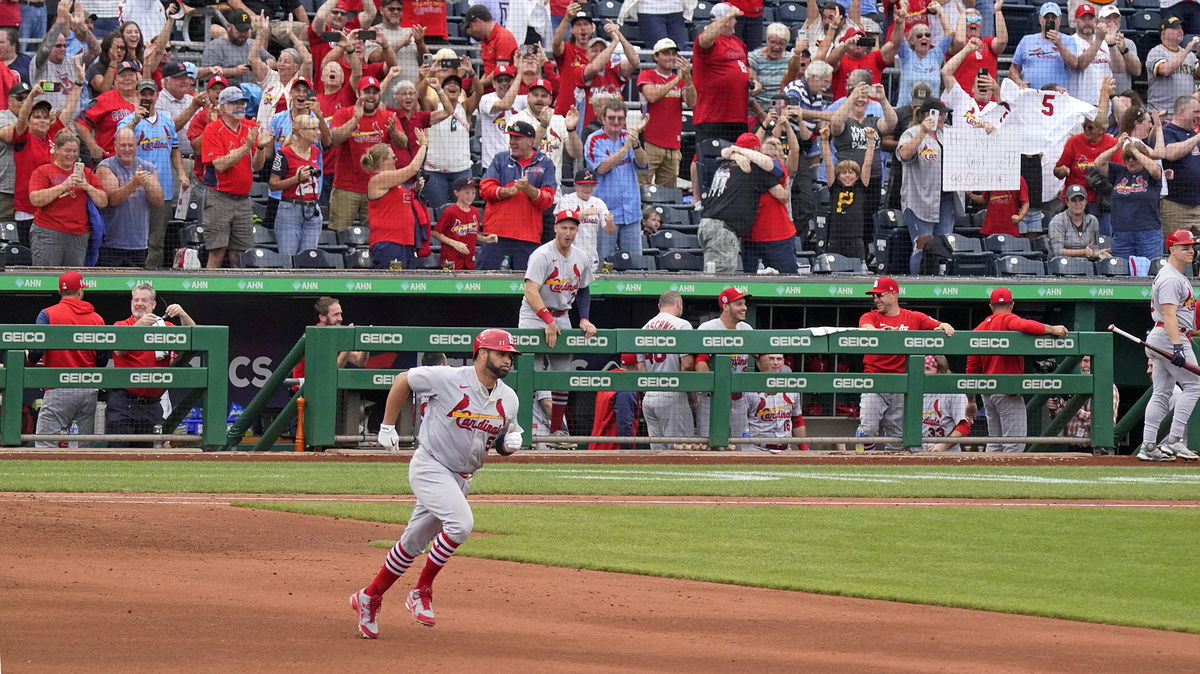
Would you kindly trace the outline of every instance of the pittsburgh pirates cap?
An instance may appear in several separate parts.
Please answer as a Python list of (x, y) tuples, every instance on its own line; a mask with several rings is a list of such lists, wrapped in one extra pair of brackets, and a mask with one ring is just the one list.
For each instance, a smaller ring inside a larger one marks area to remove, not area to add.
[(1010, 303), (1014, 302), (1012, 292), (1008, 288), (1000, 287), (993, 290), (990, 295), (990, 304), (999, 304)]
[(744, 293), (733, 287), (730, 287), (721, 292), (718, 298), (718, 304), (720, 308), (723, 308), (730, 303), (740, 299), (752, 297), (752, 295), (748, 293)]
[(899, 293), (899, 287), (897, 282), (894, 278), (888, 277), (878, 277), (875, 282), (872, 288), (865, 293), (871, 295), (890, 293)]

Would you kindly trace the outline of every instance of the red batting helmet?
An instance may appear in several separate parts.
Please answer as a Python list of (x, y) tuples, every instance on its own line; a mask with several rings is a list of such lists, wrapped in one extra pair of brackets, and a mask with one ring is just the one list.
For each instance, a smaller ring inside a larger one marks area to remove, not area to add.
[(1166, 246), (1168, 250), (1174, 245), (1189, 245), (1198, 243), (1192, 234), (1190, 230), (1184, 229), (1180, 229), (1174, 231), (1169, 234), (1166, 240)]
[(521, 353), (513, 344), (513, 338), (511, 334), (505, 330), (501, 329), (485, 329), (475, 337), (473, 348), (473, 355), (477, 353), (481, 348), (485, 348), (496, 351), (509, 352), (515, 354)]

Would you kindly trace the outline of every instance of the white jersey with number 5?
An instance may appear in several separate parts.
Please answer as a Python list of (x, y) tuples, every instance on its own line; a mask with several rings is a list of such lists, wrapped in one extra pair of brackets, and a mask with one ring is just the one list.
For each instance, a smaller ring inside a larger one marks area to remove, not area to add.
[(464, 474), (474, 473), (484, 464), (487, 452), (511, 421), (513, 431), (520, 433), (522, 429), (516, 424), (518, 401), (516, 392), (500, 379), (490, 393), (479, 381), (473, 366), (456, 367), (433, 366), (408, 369), (408, 382), (415, 396), (429, 395), (419, 434), (418, 453), (424, 452), (451, 471)]
[(1013, 127), (1019, 133), (1021, 154), (1042, 154), (1042, 194), (1044, 199), (1051, 199), (1062, 189), (1063, 181), (1053, 176), (1053, 169), (1067, 140), (1073, 135), (1080, 132), (1083, 119), (1093, 119), (1097, 111), (1096, 107), (1067, 94), (1019, 87), (1006, 78), (1001, 85), (1002, 97), (1012, 112), (1005, 121), (1006, 127)]

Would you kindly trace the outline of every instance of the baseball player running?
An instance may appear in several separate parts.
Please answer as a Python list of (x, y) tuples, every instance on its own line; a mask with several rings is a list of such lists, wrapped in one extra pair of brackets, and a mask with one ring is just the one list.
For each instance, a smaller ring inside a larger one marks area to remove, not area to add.
[[(873, 296), (874, 310), (864, 313), (859, 320), (859, 329), (898, 330), (941, 330), (948, 336), (952, 336), (955, 330), (947, 323), (938, 321), (923, 313), (900, 308), (899, 303), (900, 289), (895, 279), (888, 277), (877, 277), (873, 287), (866, 294)], [(860, 397), (860, 425), (857, 432), (861, 436), (873, 436), (881, 433), (890, 436), (899, 436), (902, 432), (903, 406), (903, 394), (887, 393), (863, 393)], [(863, 357), (864, 373), (904, 373), (906, 369), (906, 356), (869, 354)]]
[(474, 340), (474, 365), (461, 367), (416, 367), (396, 377), (390, 390), (378, 439), (381, 445), (394, 452), (399, 445), (395, 423), (402, 407), (410, 403), (411, 395), (431, 394), (420, 430), (418, 447), (409, 465), (409, 482), (417, 502), (401, 537), (386, 556), (385, 561), (372, 583), (349, 596), (351, 605), (358, 617), (358, 629), (363, 638), (378, 638), (377, 618), (384, 594), (432, 541), (423, 570), (404, 603), (418, 623), (431, 627), (436, 623), (432, 602), (432, 582), (458, 546), (466, 540), (473, 527), (473, 515), (466, 499), (473, 474), (485, 463), (487, 451), (503, 433), (503, 454), (510, 454), (520, 448), (522, 430), (516, 423), (518, 400), (515, 392), (501, 380), (510, 372), (517, 353), (510, 332), (490, 328), (479, 333)]
[[(923, 437), (942, 438), (962, 437), (970, 434), (976, 409), (974, 405), (968, 405), (967, 397), (962, 394), (940, 393), (925, 393), (923, 401), (922, 423)], [(924, 371), (926, 375), (951, 373), (946, 356), (926, 355), (924, 363)], [(933, 452), (949, 451), (956, 452), (962, 451), (959, 444), (947, 441), (943, 441), (929, 447), (928, 451)]]
[[(751, 437), (800, 438), (806, 436), (806, 426), (802, 415), (800, 394), (796, 392), (786, 392), (764, 393), (750, 392), (745, 394), (748, 430)], [(784, 363), (784, 355), (776, 354), (758, 354), (756, 361), (757, 372), (778, 373), (782, 371)], [(764, 451), (774, 454), (790, 449), (792, 445), (781, 443), (761, 445), (741, 445), (739, 449)], [(808, 450), (807, 445), (801, 444), (797, 449)]]
[[(1002, 287), (994, 289), (990, 296), (991, 315), (984, 319), (974, 330), (979, 331), (1017, 331), (1032, 335), (1051, 335), (1058, 338), (1065, 337), (1068, 331), (1063, 325), (1049, 325), (1036, 321), (1022, 318), (1013, 313), (1014, 301), (1010, 289)], [(1027, 435), (1028, 421), (1024, 397), (1019, 394), (982, 394), (989, 435), (995, 437), (1017, 437)], [(1024, 355), (982, 355), (970, 354), (967, 359), (966, 374), (1025, 374)], [(1024, 443), (988, 443), (986, 452), (1024, 452)]]
[[(649, 437), (688, 437), (694, 434), (695, 428), (691, 406), (687, 393), (671, 391), (647, 391), (644, 396), (642, 407)], [(681, 317), (683, 310), (683, 298), (677, 291), (666, 291), (660, 297), (658, 303), (659, 313), (643, 326), (642, 330), (692, 330), (691, 324)], [(690, 371), (694, 369), (694, 356), (673, 353), (661, 354), (645, 353), (636, 356), (636, 366), (639, 371), (660, 372)], [(650, 444), (653, 450), (669, 450), (672, 445), (662, 444)]]
[[(1155, 326), (1146, 338), (1147, 343), (1173, 352), (1169, 360), (1150, 350), (1145, 350), (1152, 363), (1151, 377), (1153, 392), (1147, 406), (1142, 442), (1136, 453), (1137, 459), (1145, 461), (1197, 460), (1197, 454), (1187, 447), (1185, 436), (1190, 418), (1200, 393), (1200, 376), (1185, 368), (1186, 363), (1196, 364), (1197, 360), (1190, 339), (1196, 327), (1195, 319), (1196, 301), (1190, 282), (1183, 272), (1194, 263), (1196, 241), (1189, 230), (1180, 229), (1173, 232), (1167, 237), (1168, 259), (1154, 279), (1151, 295), (1151, 311)], [(1165, 440), (1156, 446), (1157, 430), (1168, 411), (1176, 384), (1180, 387), (1176, 400), (1172, 425)]]
[[(731, 287), (721, 292), (718, 298), (718, 305), (721, 312), (719, 316), (699, 325), (697, 330), (753, 330), (752, 326), (744, 321), (748, 310), (746, 299), (753, 296)], [(743, 394), (735, 393), (731, 396), (730, 419), (730, 436), (738, 436), (747, 432), (746, 419), (746, 404)], [(696, 433), (701, 436), (708, 436), (709, 431), (712, 399), (711, 393), (704, 392), (697, 395), (696, 420)], [(731, 368), (733, 372), (748, 372), (749, 358), (748, 354), (731, 354)], [(696, 372), (711, 372), (712, 354), (700, 354), (695, 356), (694, 366)]]
[[(554, 347), (560, 332), (571, 328), (569, 312), (576, 305), (580, 316), (579, 327), (587, 338), (594, 336), (597, 327), (589, 320), (590, 306), (590, 292), (588, 288), (593, 279), (591, 259), (588, 253), (573, 245), (579, 229), (579, 213), (565, 209), (556, 215), (555, 239), (540, 246), (530, 254), (525, 276), (524, 297), (520, 308), (518, 328), (544, 328), (547, 346)], [(556, 391), (552, 395), (551, 435), (569, 435), (565, 427), (564, 419), (569, 393)], [(566, 371), (571, 369), (571, 354), (555, 353), (542, 355), (537, 362), (538, 370)], [(575, 446), (559, 444), (565, 449)]]

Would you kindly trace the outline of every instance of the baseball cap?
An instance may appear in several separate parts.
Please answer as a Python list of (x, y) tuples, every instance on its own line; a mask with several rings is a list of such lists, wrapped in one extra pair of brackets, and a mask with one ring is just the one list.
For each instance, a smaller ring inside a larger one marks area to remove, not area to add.
[(218, 103), (221, 104), (233, 103), (246, 101), (246, 96), (240, 87), (233, 87), (231, 86), (224, 89), (219, 96)]
[(240, 31), (247, 31), (251, 26), (251, 22), (249, 14), (244, 11), (230, 11), (225, 14), (225, 18), (228, 23)]
[(1190, 245), (1200, 243), (1195, 239), (1190, 230), (1186, 229), (1181, 229), (1173, 231), (1169, 234), (1166, 240), (1166, 245), (1168, 249), (1172, 246), (1177, 245)]
[(78, 290), (84, 287), (82, 275), (78, 272), (74, 271), (68, 271), (61, 275), (58, 284), (60, 292), (68, 292)]
[(225, 77), (221, 76), (213, 76), (208, 82), (205, 89), (211, 89), (213, 86), (218, 84), (224, 87), (229, 87), (229, 81)]
[(607, 46), (608, 42), (603, 38), (598, 36), (594, 36), (588, 43), (588, 48), (589, 48), (598, 43), (602, 45)]
[(990, 295), (990, 303), (993, 304), (1011, 303), (1014, 301), (1012, 293), (1008, 288), (1000, 287), (993, 290)]
[(307, 78), (301, 77), (297, 77), (290, 86), (294, 88), (300, 85), (304, 85), (310, 89), (314, 88), (312, 84)]
[(152, 79), (148, 78), (140, 81), (137, 86), (137, 91), (140, 92), (147, 89), (150, 89), (154, 91), (158, 91), (158, 84)]
[(456, 179), (452, 184), (452, 191), (457, 191), (469, 186), (478, 188), (479, 182), (473, 178), (464, 176)]
[(433, 60), (435, 61), (450, 60), (460, 58), (458, 54), (453, 49), (447, 48), (440, 48), (434, 55)]
[(932, 88), (928, 83), (921, 81), (913, 84), (911, 91), (911, 99), (913, 104), (919, 106), (932, 96)]
[(359, 79), (357, 89), (361, 91), (372, 87), (380, 90), (381, 86), (379, 80), (372, 76), (364, 76)]
[(712, 6), (711, 11), (711, 15), (713, 20), (719, 19), (729, 14), (734, 10), (734, 6), (728, 3), (722, 2)]
[(464, 14), (463, 25), (466, 26), (477, 20), (491, 21), (493, 17), (485, 5), (471, 5)]
[(8, 96), (14, 96), (29, 94), (32, 89), (29, 85), (23, 82), (18, 82), (9, 89)]
[(163, 78), (171, 78), (183, 76), (187, 76), (188, 72), (186, 68), (182, 63), (172, 61), (164, 65), (162, 69)]
[(761, 141), (755, 134), (747, 132), (739, 135), (735, 143), (737, 146), (749, 149), (754, 149), (761, 146)]
[(1170, 16), (1162, 21), (1160, 25), (1160, 30), (1165, 30), (1169, 28), (1176, 28), (1183, 29), (1182, 20), (1177, 16)]
[(356, 9), (353, 9), (349, 0), (339, 0), (336, 4), (334, 8), (344, 11), (348, 13), (356, 13), (360, 10)]
[(857, 37), (866, 35), (865, 30), (857, 27), (852, 27), (844, 33), (840, 40), (841, 42), (845, 42)]
[(132, 60), (126, 60), (119, 63), (117, 71), (118, 73), (130, 70), (138, 72), (142, 72), (142, 67), (139, 62)]
[(876, 277), (873, 287), (865, 293), (871, 295), (887, 293), (899, 293), (899, 286), (895, 279), (890, 277)]
[(678, 50), (677, 44), (670, 38), (661, 38), (653, 45), (652, 54), (656, 54), (663, 51), (673, 49)]
[(529, 85), (529, 89), (537, 88), (539, 87), (545, 89), (549, 93), (553, 94), (553, 89), (550, 82), (543, 78), (538, 78)]
[(721, 292), (718, 298), (718, 307), (723, 308), (730, 303), (739, 299), (752, 297), (752, 295), (748, 293), (744, 293), (733, 287), (730, 287)]
[(556, 215), (555, 223), (566, 220), (570, 220), (580, 223), (580, 217), (577, 210), (567, 210), (559, 211)]
[(1109, 16), (1120, 16), (1120, 11), (1117, 6), (1111, 4), (1105, 6), (1099, 10), (1098, 14), (1099, 18), (1105, 18)]
[(947, 113), (951, 112), (951, 109), (940, 101), (931, 96), (926, 98), (917, 109), (920, 112), (928, 112), (936, 109), (942, 113)]
[(502, 76), (507, 76), (515, 79), (516, 73), (516, 69), (514, 66), (507, 64), (498, 64), (493, 73), (493, 79)]
[(1076, 184), (1072, 184), (1065, 189), (1064, 196), (1065, 200), (1069, 201), (1074, 198), (1079, 197), (1086, 199), (1088, 195), (1086, 190), (1082, 185)]
[(1075, 18), (1080, 18), (1084, 16), (1096, 16), (1096, 10), (1094, 6), (1085, 3), (1078, 6), (1075, 12)]
[(599, 182), (592, 171), (583, 167), (575, 173), (574, 183), (577, 185), (581, 183), (588, 183), (595, 184)]
[(576, 21), (581, 20), (586, 20), (590, 22), (594, 23), (594, 21), (588, 12), (581, 9), (571, 18), (570, 24), (573, 25)]
[(1039, 16), (1046, 16), (1052, 14), (1056, 16), (1061, 15), (1061, 10), (1057, 3), (1052, 1), (1049, 1), (1042, 4), (1039, 9)]
[(507, 134), (511, 136), (519, 136), (533, 138), (537, 135), (533, 126), (527, 122), (521, 120), (517, 120), (507, 125)]

